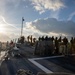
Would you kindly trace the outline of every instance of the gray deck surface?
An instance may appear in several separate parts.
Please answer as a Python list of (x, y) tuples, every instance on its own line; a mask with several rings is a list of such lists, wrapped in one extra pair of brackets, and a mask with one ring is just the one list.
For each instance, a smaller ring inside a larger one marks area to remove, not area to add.
[[(37, 74), (39, 72), (45, 72), (43, 70), (38, 67), (28, 60), (28, 59), (32, 59), (37, 57), (38, 56), (34, 56), (33, 53), (34, 49), (30, 47), (22, 47), (21, 51), (22, 49), (23, 53), (24, 51), (26, 55), (24, 56), (26, 57), (18, 57), (20, 58), (14, 57), (10, 57), (10, 59), (6, 61), (4, 60), (1, 65), (0, 68), (0, 75), (15, 75), (17, 71), (17, 70), (22, 69), (29, 70), (33, 72), (35, 74)], [(53, 72), (59, 72), (74, 73), (75, 75), (75, 56), (68, 56), (70, 57), (65, 57), (53, 58), (43, 59), (35, 60), (35, 61), (45, 67)]]

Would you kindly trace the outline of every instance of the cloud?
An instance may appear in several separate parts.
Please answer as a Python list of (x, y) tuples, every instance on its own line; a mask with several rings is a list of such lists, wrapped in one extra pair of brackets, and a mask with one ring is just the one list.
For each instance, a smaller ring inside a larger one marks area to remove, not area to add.
[(39, 11), (40, 15), (41, 14), (47, 10), (50, 10), (55, 11), (65, 7), (64, 3), (60, 0), (29, 0), (31, 1), (34, 8), (38, 11)]
[(68, 22), (62, 21), (58, 21), (57, 19), (53, 18), (48, 18), (44, 19), (38, 19), (32, 22), (27, 22), (26, 24), (26, 28), (28, 28), (28, 30), (34, 29), (32, 30), (34, 31), (30, 31), (35, 34), (39, 34), (40, 36), (40, 34), (44, 35), (48, 35), (61, 36), (59, 35), (68, 36), (75, 36), (75, 23), (71, 21), (66, 21)]
[(70, 20), (75, 16), (75, 12), (74, 12), (72, 13), (71, 13), (68, 19), (69, 20)]

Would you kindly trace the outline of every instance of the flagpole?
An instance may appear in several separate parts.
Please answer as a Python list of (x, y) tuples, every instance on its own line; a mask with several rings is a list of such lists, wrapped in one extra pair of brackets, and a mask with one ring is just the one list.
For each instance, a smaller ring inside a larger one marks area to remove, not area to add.
[(22, 16), (22, 21), (21, 32), (21, 37), (23, 33), (23, 24), (24, 18)]

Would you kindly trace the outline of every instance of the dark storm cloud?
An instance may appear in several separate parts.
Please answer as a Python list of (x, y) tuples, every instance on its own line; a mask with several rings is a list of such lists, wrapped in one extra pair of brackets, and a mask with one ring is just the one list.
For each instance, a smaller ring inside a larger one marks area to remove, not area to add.
[(35, 25), (36, 29), (37, 29), (42, 32), (47, 33), (52, 32), (60, 34), (58, 33), (60, 33), (74, 36), (75, 34), (75, 23), (72, 21), (58, 21), (57, 19), (53, 18), (49, 18), (45, 19), (39, 19), (35, 21), (30, 23), (30, 24), (33, 28)]

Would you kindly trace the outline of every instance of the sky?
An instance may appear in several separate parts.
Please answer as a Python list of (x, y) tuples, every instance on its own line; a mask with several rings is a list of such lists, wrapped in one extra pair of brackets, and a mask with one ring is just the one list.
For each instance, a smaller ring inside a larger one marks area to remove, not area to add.
[(51, 36), (59, 37), (59, 36), (71, 38), (73, 36), (74, 38), (75, 34), (75, 0), (0, 0), (0, 41), (10, 41), (11, 39), (15, 39), (19, 37), (20, 37), (21, 33), (22, 17), (24, 18), (23, 25), (23, 34), (26, 38), (29, 35), (33, 35), (33, 37), (46, 36), (46, 35)]

